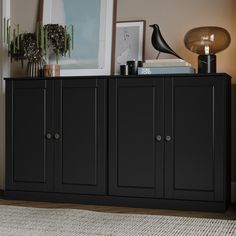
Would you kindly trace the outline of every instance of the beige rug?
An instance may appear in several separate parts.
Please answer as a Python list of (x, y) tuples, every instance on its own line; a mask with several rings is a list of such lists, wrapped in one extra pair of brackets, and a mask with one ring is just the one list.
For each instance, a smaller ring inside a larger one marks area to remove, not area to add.
[(187, 236), (191, 235), (198, 236), (209, 236), (213, 235), (222, 236), (236, 235), (236, 221), (230, 220), (205, 219), (199, 218), (177, 217), (167, 216), (130, 214), (116, 213), (103, 213), (83, 210), (69, 209), (48, 209), (23, 207), (5, 206), (0, 206), (0, 236), (47, 236), (86, 236), (90, 235), (101, 236), (131, 236), (135, 235), (140, 236), (144, 235), (151, 236), (177, 236), (175, 235)]

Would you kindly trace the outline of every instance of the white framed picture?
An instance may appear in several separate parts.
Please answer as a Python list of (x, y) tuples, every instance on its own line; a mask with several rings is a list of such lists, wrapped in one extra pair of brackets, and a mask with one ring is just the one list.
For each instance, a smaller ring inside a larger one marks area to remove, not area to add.
[(71, 52), (71, 57), (62, 57), (58, 60), (61, 67), (61, 76), (92, 75), (110, 75), (111, 71), (111, 61), (112, 39), (113, 13), (113, 8), (116, 0), (44, 0), (43, 15), (43, 24), (57, 24), (70, 26), (73, 25), (74, 35), (74, 48)]
[(116, 25), (116, 34), (115, 55), (115, 67), (115, 74), (120, 74), (120, 65), (125, 65), (127, 61), (131, 60), (135, 60), (144, 61), (145, 39), (145, 23), (147, 23), (143, 20), (139, 20), (141, 21), (127, 21), (117, 22)]

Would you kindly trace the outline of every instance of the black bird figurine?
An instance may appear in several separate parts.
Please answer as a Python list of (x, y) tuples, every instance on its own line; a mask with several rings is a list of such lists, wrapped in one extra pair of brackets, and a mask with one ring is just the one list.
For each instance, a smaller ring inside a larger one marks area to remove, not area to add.
[(156, 58), (157, 60), (161, 52), (171, 54), (181, 59), (182, 59), (181, 57), (174, 52), (166, 42), (161, 34), (159, 26), (156, 24), (154, 24), (149, 26), (153, 28), (152, 38), (151, 41), (154, 48), (158, 51), (159, 51), (157, 56)]

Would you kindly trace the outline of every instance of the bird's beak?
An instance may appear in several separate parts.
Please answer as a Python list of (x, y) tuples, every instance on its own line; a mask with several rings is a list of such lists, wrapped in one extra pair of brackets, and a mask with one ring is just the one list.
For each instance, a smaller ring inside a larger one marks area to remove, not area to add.
[(149, 25), (150, 27), (154, 27), (154, 25)]

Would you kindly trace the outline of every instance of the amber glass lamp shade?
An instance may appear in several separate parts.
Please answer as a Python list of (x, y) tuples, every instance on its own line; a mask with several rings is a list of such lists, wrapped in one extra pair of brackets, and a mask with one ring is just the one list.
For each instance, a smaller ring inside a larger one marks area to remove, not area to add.
[(229, 32), (223, 28), (219, 27), (211, 26), (208, 26), (204, 27), (200, 27), (192, 29), (186, 33), (185, 38), (184, 36), (184, 41), (186, 48), (195, 53), (199, 54), (198, 59), (198, 72), (201, 73), (215, 73), (216, 71), (216, 58), (215, 54), (226, 49), (229, 45), (231, 40)]

